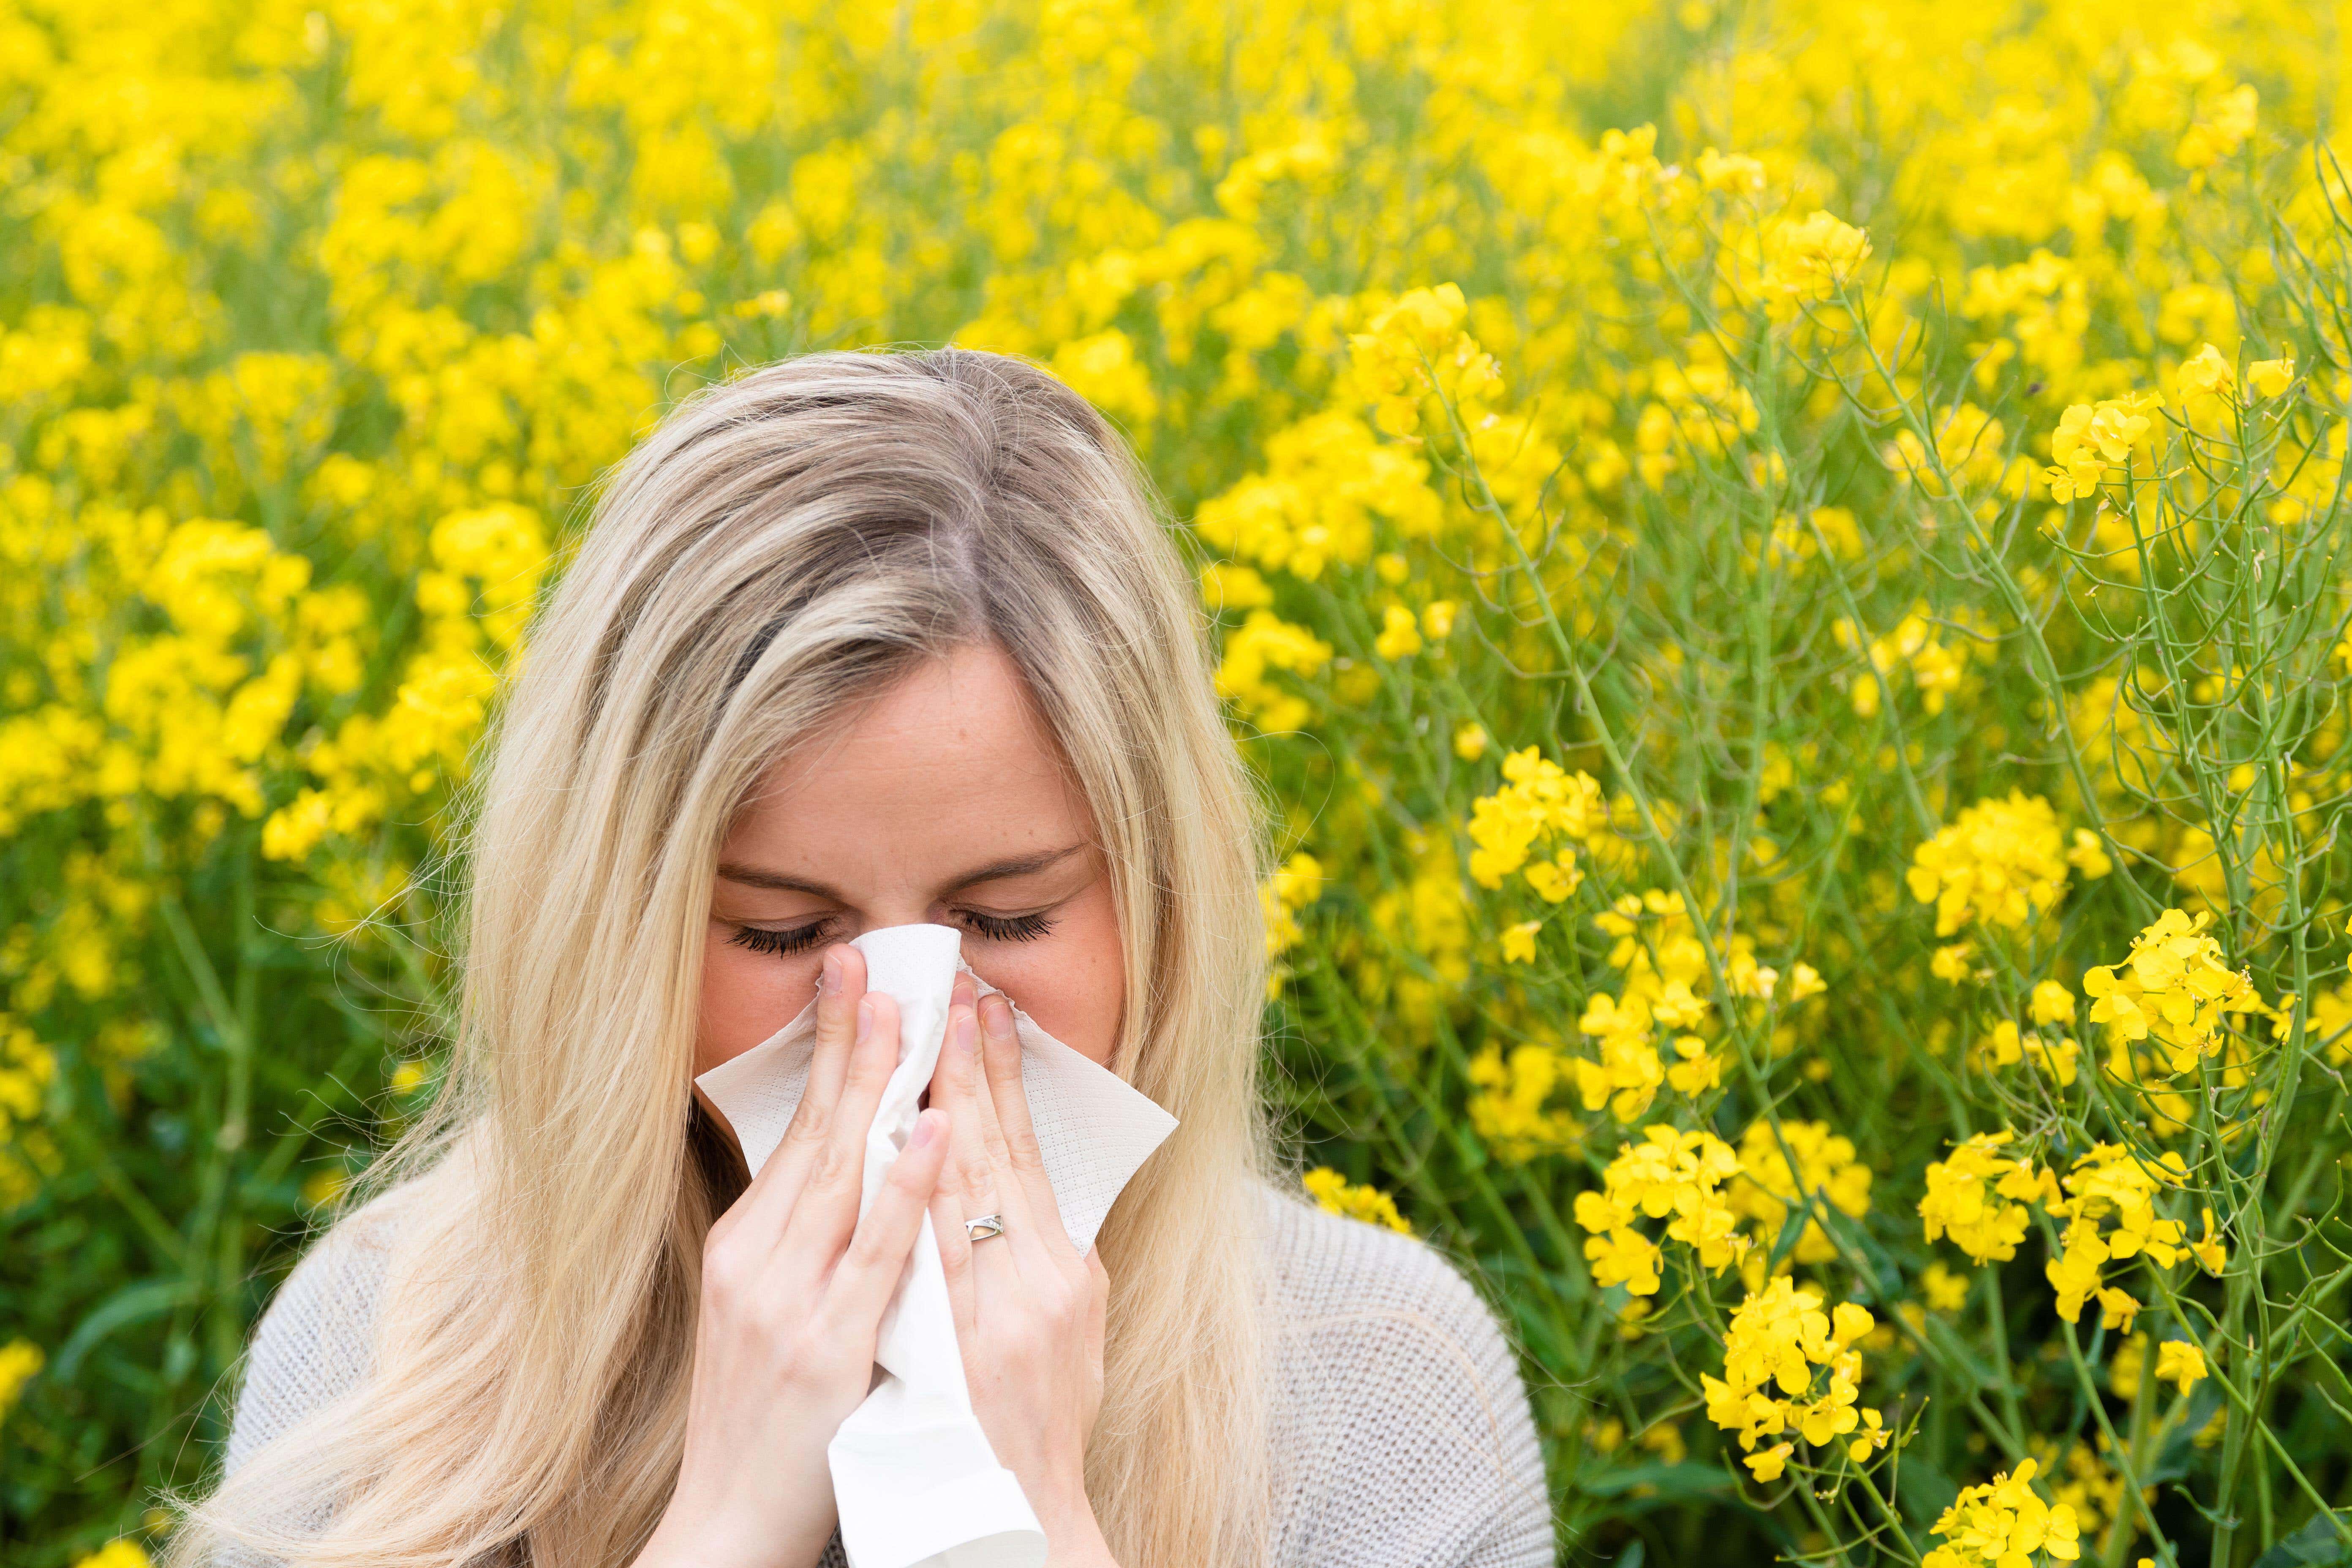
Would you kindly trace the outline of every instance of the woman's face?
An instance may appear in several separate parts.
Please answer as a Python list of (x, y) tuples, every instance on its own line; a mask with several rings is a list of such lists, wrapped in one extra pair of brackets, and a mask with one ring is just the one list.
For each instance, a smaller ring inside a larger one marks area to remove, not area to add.
[(1107, 858), (1095, 840), (1086, 800), (1065, 777), (1056, 746), (1033, 711), (1015, 668), (994, 645), (974, 644), (918, 669), (771, 770), (727, 837), (718, 868), (701, 982), (697, 1075), (766, 1040), (812, 1001), (824, 948), (877, 928), (929, 921), (961, 929), (964, 960), (1053, 1036), (1097, 1062), (1107, 1062), (1117, 1042), (1124, 1002), (1124, 965)]

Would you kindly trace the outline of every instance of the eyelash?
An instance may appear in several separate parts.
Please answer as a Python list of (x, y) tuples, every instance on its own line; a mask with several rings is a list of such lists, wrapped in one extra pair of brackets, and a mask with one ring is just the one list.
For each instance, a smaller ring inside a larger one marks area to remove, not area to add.
[[(787, 956), (809, 951), (820, 944), (831, 921), (823, 920), (808, 925), (783, 931), (740, 926), (728, 941), (751, 951), (771, 956)], [(961, 912), (974, 933), (987, 940), (1022, 942), (1037, 940), (1051, 932), (1055, 922), (1041, 912), (1013, 917), (997, 917), (969, 910)]]

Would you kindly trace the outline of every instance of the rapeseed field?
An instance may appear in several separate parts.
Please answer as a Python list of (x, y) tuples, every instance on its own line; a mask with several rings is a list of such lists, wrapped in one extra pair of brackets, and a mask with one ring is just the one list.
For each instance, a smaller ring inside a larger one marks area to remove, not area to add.
[(138, 1568), (167, 1522), (152, 1492), (201, 1479), (243, 1338), (305, 1233), (437, 1082), (451, 821), (499, 682), (603, 474), (678, 395), (800, 350), (952, 342), (1036, 357), (1131, 432), (1198, 566), (1237, 740), (1286, 818), (1268, 910), (1270, 1085), (1326, 1205), (1423, 1236), (1475, 1269), (1524, 1352), (1569, 1561), (1608, 1563), (2302, 1565), (2352, 1562), (2351, 974), (2352, 726), (2352, 192), (2336, 132), (2352, 14), (2329, 4), (1517, 0), (5, 0), (0, 36), (0, 1557), (28, 1568)]

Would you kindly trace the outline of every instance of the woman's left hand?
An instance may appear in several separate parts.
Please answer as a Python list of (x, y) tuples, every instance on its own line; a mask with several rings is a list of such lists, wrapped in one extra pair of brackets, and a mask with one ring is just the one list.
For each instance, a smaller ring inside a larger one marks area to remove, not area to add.
[[(1069, 1240), (1040, 1156), (1023, 1087), (1020, 1047), (1010, 1005), (1000, 993), (982, 1000), (968, 975), (958, 982), (929, 1100), (950, 1116), (950, 1148), (931, 1209), (974, 1411), (999, 1461), (1014, 1473), (1047, 1535), (1049, 1568), (1099, 1568), (1112, 1564), (1083, 1483), (1087, 1444), (1100, 1406), (1108, 1274), (1094, 1250), (1081, 1256)], [(972, 1241), (964, 1221), (1001, 1214), (1003, 1234)]]

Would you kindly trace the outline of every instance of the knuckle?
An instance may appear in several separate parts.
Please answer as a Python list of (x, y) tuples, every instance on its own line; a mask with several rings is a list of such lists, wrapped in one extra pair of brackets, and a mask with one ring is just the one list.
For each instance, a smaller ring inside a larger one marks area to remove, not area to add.
[(850, 1152), (837, 1140), (829, 1140), (816, 1147), (806, 1180), (806, 1187), (830, 1193), (837, 1192), (852, 1179), (857, 1165)]
[(747, 1261), (740, 1247), (721, 1247), (706, 1252), (702, 1274), (702, 1294), (713, 1303), (730, 1304), (745, 1294), (747, 1283)]
[(883, 1261), (883, 1246), (876, 1226), (862, 1224), (854, 1234), (844, 1254), (843, 1268), (863, 1272), (880, 1267)]
[(829, 1106), (820, 1103), (814, 1096), (804, 1095), (788, 1125), (785, 1136), (788, 1142), (803, 1145), (826, 1140), (831, 1131), (834, 1119)]
[(780, 1369), (788, 1386), (796, 1386), (814, 1382), (833, 1359), (827, 1352), (833, 1339), (831, 1313), (822, 1305), (815, 1311), (800, 1313), (794, 1322), (775, 1324), (772, 1342), (776, 1343)]

